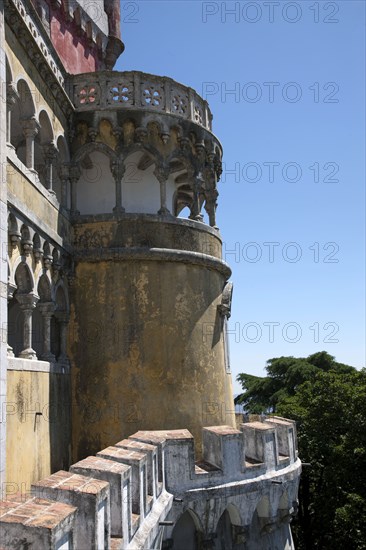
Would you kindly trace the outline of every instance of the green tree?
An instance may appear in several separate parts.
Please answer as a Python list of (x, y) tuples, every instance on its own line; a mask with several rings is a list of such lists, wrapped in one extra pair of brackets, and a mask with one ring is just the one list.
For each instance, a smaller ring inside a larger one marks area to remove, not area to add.
[(298, 387), (294, 396), (284, 399), (278, 406), (278, 414), (298, 420), (298, 432), (299, 454), (303, 462), (311, 464), (310, 468), (304, 467), (301, 481), (298, 526), (295, 530), (299, 548), (314, 549), (342, 549), (346, 543), (353, 550), (366, 550), (366, 514), (362, 513), (366, 506), (366, 371), (347, 373), (323, 372), (317, 374), (314, 381), (309, 381)]
[(251, 412), (275, 410), (277, 414), (297, 420), (299, 455), (304, 463), (310, 463), (310, 467), (303, 467), (299, 493), (299, 515), (292, 526), (297, 550), (343, 550), (346, 544), (350, 550), (366, 550), (366, 370), (358, 371), (352, 367), (335, 362), (334, 358), (323, 352), (305, 358), (281, 357), (267, 362), (267, 377), (257, 380), (251, 380), (245, 375), (240, 375), (245, 390), (240, 399)]
[(265, 367), (268, 374), (265, 378), (244, 373), (238, 375), (237, 379), (242, 385), (244, 392), (236, 397), (235, 403), (243, 405), (246, 412), (257, 414), (264, 412), (276, 412), (278, 404), (283, 400), (290, 396), (294, 395), (297, 387), (306, 381), (312, 381), (319, 372), (328, 372), (333, 371), (339, 373), (344, 373), (355, 372), (354, 368), (348, 365), (336, 362), (334, 357), (324, 351), (310, 355), (306, 358), (284, 357), (269, 359)]

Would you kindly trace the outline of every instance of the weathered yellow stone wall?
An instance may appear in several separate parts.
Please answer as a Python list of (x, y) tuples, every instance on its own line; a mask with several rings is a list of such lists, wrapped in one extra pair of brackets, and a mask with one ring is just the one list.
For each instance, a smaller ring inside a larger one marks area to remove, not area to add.
[(8, 161), (7, 167), (8, 199), (10, 203), (17, 205), (25, 204), (32, 213), (32, 215), (37, 217), (46, 227), (49, 235), (55, 239), (58, 235), (63, 239), (61, 243), (66, 245), (70, 242), (71, 226), (70, 222), (61, 214), (59, 209), (40, 191), (36, 188), (22, 171)]
[[(43, 478), (53, 472), (63, 468), (68, 467), (70, 451), (70, 404), (65, 396), (69, 395), (70, 375), (39, 372), (8, 370), (6, 411), (7, 417), (7, 473), (8, 493), (17, 490), (23, 493), (30, 490), (31, 483)], [(35, 415), (39, 411), (42, 415)]]
[[(123, 259), (116, 254), (110, 261), (104, 261), (102, 251), (100, 258), (90, 262), (79, 257), (73, 291), (69, 341), (71, 342), (73, 401), (73, 460), (92, 454), (138, 430), (188, 428), (200, 444), (202, 426), (222, 424), (235, 425), (231, 376), (225, 371), (222, 319), (217, 311), (226, 277), (217, 270), (189, 263), (165, 261)], [(106, 245), (112, 233), (107, 223), (105, 230)], [(88, 239), (93, 241), (91, 228), (89, 224)], [(203, 242), (207, 236), (198, 231)], [(82, 233), (80, 226), (76, 230), (76, 236)], [(126, 228), (120, 238), (129, 233)], [(156, 229), (152, 239), (160, 232)], [(195, 240), (191, 230), (191, 243)]]

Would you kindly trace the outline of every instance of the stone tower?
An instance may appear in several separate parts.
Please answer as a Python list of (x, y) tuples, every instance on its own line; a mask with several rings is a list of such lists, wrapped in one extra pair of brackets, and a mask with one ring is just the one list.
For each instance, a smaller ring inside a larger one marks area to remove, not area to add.
[(301, 463), (296, 451), (296, 430), (293, 422), (276, 417), (243, 423), (234, 414), (226, 329), (231, 307), (230, 268), (221, 260), (221, 236), (216, 225), (217, 187), (221, 171), (222, 147), (212, 131), (210, 107), (194, 90), (171, 79), (138, 72), (113, 72), (114, 63), (124, 47), (120, 35), (119, 0), (0, 0), (0, 199), (2, 259), (0, 263), (0, 307), (2, 336), (0, 340), (1, 464), (0, 541), (7, 549), (26, 545), (29, 550), (115, 549), (231, 550), (294, 549), (289, 524), (296, 508)]
[[(232, 385), (226, 350), (225, 330), (231, 299), (230, 268), (221, 260), (221, 240), (215, 219), (218, 180), (220, 176), (222, 148), (211, 129), (211, 114), (207, 103), (193, 90), (168, 78), (135, 72), (100, 71), (96, 73), (76, 75), (70, 79), (70, 92), (75, 108), (72, 131), (71, 212), (73, 222), (75, 271), (72, 288), (70, 335), (70, 351), (73, 393), (73, 447), (78, 458), (138, 429), (165, 429), (188, 427), (199, 443), (203, 425), (234, 424)], [(179, 217), (184, 210), (187, 217)]]

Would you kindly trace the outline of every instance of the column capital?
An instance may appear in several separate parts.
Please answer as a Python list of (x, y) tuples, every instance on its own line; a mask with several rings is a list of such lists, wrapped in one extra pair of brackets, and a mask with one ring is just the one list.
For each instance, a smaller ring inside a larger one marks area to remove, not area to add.
[(64, 311), (57, 311), (57, 308), (55, 311), (55, 316), (59, 323), (64, 324), (68, 324), (69, 320), (70, 317), (68, 313)]
[(158, 212), (158, 214), (163, 216), (171, 214), (166, 204), (166, 183), (168, 179), (170, 174), (170, 170), (168, 165), (164, 164), (159, 164), (155, 166), (154, 174), (159, 182), (160, 186), (160, 198), (161, 206)]
[(14, 82), (9, 82), (7, 83), (6, 94), (6, 100), (7, 104), (10, 109), (14, 106), (19, 98), (19, 95), (16, 86)]
[(161, 165), (156, 165), (154, 172), (153, 172), (159, 183), (163, 183), (167, 181), (169, 177), (170, 173), (170, 171), (169, 166)]
[(77, 182), (80, 178), (81, 174), (81, 170), (79, 166), (76, 164), (70, 164), (69, 167), (69, 176), (72, 183), (77, 183)]
[(23, 125), (23, 132), (26, 138), (30, 137), (34, 137), (36, 136), (38, 132), (40, 127), (35, 117), (31, 117), (31, 118), (22, 119)]
[(52, 317), (55, 311), (55, 304), (52, 302), (38, 302), (38, 304), (37, 306), (41, 313), (44, 317)]
[(69, 163), (63, 163), (58, 166), (58, 173), (61, 181), (68, 181), (70, 178), (70, 171), (71, 171)]
[(17, 286), (9, 282), (8, 281), (7, 290), (7, 296), (8, 300), (10, 300), (12, 299), (17, 288)]
[(44, 145), (43, 144), (43, 148), (46, 160), (50, 163), (51, 163), (56, 159), (58, 152), (58, 150), (56, 146), (53, 142), (51, 142)]
[(126, 167), (123, 161), (119, 160), (112, 160), (110, 163), (110, 167), (112, 175), (115, 181), (116, 182), (120, 182), (122, 179), (124, 175), (126, 168)]
[(36, 306), (38, 301), (39, 301), (39, 297), (37, 295), (30, 293), (29, 294), (17, 293), (15, 296), (18, 301), (20, 305), (20, 308), (25, 311), (29, 311), (34, 310)]

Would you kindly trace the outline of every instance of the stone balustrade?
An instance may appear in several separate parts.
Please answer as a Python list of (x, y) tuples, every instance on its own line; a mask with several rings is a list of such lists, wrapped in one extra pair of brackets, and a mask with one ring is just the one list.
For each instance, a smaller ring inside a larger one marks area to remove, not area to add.
[(169, 114), (190, 121), (211, 131), (212, 127), (212, 115), (206, 100), (202, 99), (193, 89), (176, 82), (170, 78), (153, 75), (135, 71), (118, 72), (114, 71), (101, 71), (97, 73), (89, 73), (72, 76), (69, 83), (70, 87), (69, 94), (73, 102), (76, 111), (119, 110), (139, 110)]
[[(0, 505), (0, 534), (11, 548), (21, 536), (29, 542), (29, 549), (51, 548), (67, 550), (88, 548), (96, 550), (100, 548), (115, 550), (159, 547), (159, 541), (164, 540), (167, 549), (174, 534), (174, 525), (185, 510), (194, 510), (201, 524), (205, 525), (205, 515), (214, 501), (218, 519), (226, 507), (235, 505), (241, 512), (242, 522), (234, 525), (238, 540), (246, 539), (255, 512), (262, 536), (267, 537), (276, 531), (286, 533), (284, 518), (288, 524), (294, 511), (301, 465), (297, 456), (295, 427), (293, 422), (279, 417), (273, 417), (265, 420), (245, 423), (238, 430), (228, 426), (212, 426), (203, 429), (203, 454), (200, 460), (196, 462), (194, 439), (189, 430), (141, 431), (71, 466), (70, 472), (60, 471), (32, 485), (32, 498), (21, 502), (18, 495), (9, 496)], [(41, 527), (37, 537), (33, 528), (36, 523)], [(208, 540), (213, 533), (204, 533)], [(45, 519), (49, 512), (49, 525)]]

